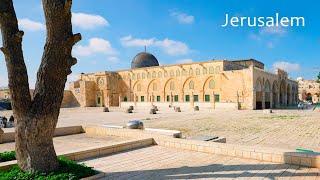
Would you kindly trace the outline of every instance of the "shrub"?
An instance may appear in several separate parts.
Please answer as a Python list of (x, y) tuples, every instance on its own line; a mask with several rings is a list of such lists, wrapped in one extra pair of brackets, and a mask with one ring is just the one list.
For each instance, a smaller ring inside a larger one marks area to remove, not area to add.
[(0, 153), (0, 162), (4, 162), (14, 160), (16, 159), (15, 155), (15, 151), (5, 151), (7, 152)]
[(29, 172), (25, 172), (20, 169), (17, 165), (14, 165), (10, 170), (6, 171), (0, 171), (0, 179), (17, 180), (75, 180), (95, 175), (98, 172), (87, 166), (83, 164), (77, 164), (77, 162), (68, 159), (64, 157), (60, 157), (58, 158), (60, 167), (57, 171), (46, 174), (38, 172), (33, 173)]

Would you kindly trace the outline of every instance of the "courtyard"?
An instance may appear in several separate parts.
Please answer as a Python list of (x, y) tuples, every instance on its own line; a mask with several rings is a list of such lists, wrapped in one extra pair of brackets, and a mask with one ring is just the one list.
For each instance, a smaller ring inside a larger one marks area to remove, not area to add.
[[(200, 136), (218, 136), (227, 138), (227, 143), (245, 145), (280, 148), (293, 150), (297, 148), (305, 148), (320, 152), (320, 119), (319, 112), (308, 110), (276, 110), (271, 114), (265, 114), (260, 110), (240, 110), (214, 110), (202, 109), (196, 113), (192, 110), (184, 109), (180, 113), (174, 112), (171, 108), (159, 109), (158, 113), (154, 115), (149, 114), (149, 109), (139, 108), (135, 110), (132, 114), (128, 114), (119, 108), (110, 108), (111, 112), (102, 112), (101, 108), (67, 108), (61, 110), (58, 126), (89, 125), (124, 125), (130, 120), (138, 119), (143, 121), (145, 127), (177, 130), (181, 131), (184, 137), (189, 138)], [(9, 111), (2, 111), (0, 114), (8, 116), (13, 112)]]

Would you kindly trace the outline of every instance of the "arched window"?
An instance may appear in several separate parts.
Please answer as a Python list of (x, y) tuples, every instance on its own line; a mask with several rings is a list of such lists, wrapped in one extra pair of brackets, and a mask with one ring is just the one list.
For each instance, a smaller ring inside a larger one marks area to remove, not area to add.
[(132, 79), (135, 80), (136, 80), (136, 75), (134, 73)]
[(209, 67), (209, 72), (210, 74), (214, 74), (214, 69), (211, 65), (211, 67)]
[(145, 73), (142, 73), (142, 79), (145, 79)]
[(175, 89), (175, 85), (173, 81), (171, 81), (170, 84), (170, 90), (174, 90)]
[(170, 72), (170, 77), (173, 77), (174, 75), (174, 71), (172, 69)]
[(157, 83), (153, 83), (153, 91), (157, 91)]
[(176, 76), (180, 76), (180, 71), (178, 70), (176, 70)]
[(196, 68), (196, 75), (200, 75), (200, 69), (198, 68)]
[(158, 73), (158, 78), (162, 78), (162, 72), (160, 70)]
[(167, 71), (164, 72), (164, 77), (167, 77), (168, 75)]
[(254, 88), (256, 88), (256, 92), (261, 92), (262, 90), (262, 85), (259, 79), (256, 83), (256, 87)]
[(140, 73), (137, 74), (137, 79), (140, 80), (141, 76), (140, 78)]
[(216, 73), (219, 73), (220, 71), (220, 66), (217, 66), (215, 69)]
[(194, 83), (195, 82), (191, 81), (189, 83), (189, 89), (194, 89)]
[(147, 78), (150, 79), (151, 77), (151, 75), (149, 71), (147, 74)]
[(189, 70), (189, 75), (192, 76), (193, 74), (193, 69), (191, 67)]
[(138, 84), (137, 87), (137, 91), (140, 92), (141, 90), (141, 84)]
[(264, 89), (265, 92), (270, 92), (271, 90), (270, 84), (269, 81), (266, 81)]
[(156, 78), (156, 72), (153, 72), (152, 74), (152, 78)]
[(210, 80), (209, 83), (209, 87), (210, 89), (214, 89), (215, 87), (215, 81), (214, 80)]
[(187, 70), (184, 69), (183, 72), (183, 76), (186, 76), (187, 74)]
[(205, 68), (203, 68), (203, 75), (206, 75), (207, 73), (207, 69)]

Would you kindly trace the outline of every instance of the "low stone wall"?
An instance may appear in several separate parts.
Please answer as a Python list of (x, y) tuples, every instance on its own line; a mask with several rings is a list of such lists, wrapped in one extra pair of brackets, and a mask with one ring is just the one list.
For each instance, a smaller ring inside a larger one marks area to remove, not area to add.
[[(56, 128), (54, 136), (56, 137), (59, 136), (63, 136), (75, 134), (84, 133), (82, 126), (70, 126), (66, 127), (60, 127)], [(2, 134), (0, 132), (0, 145), (1, 143), (14, 142), (15, 140), (15, 135), (14, 128), (11, 129), (11, 130)]]
[[(58, 154), (59, 156), (61, 155), (66, 157), (71, 160), (78, 161), (91, 158), (99, 157), (111, 154), (129, 150), (134, 149), (141, 148), (153, 145), (154, 143), (153, 139), (151, 138), (144, 138), (146, 139), (142, 139), (130, 140), (126, 141), (117, 143), (103, 147), (93, 148), (83, 149), (79, 151), (76, 151), (66, 152)], [(6, 170), (13, 166), (13, 165), (17, 164), (17, 160), (12, 160), (14, 161), (0, 162), (0, 170)]]
[(95, 127), (87, 127), (83, 128), (88, 135), (97, 136), (117, 136), (124, 137), (147, 138), (153, 138), (154, 144), (171, 148), (202, 152), (212, 154), (218, 154), (237, 157), (242, 158), (253, 159), (267, 162), (282, 163), (303, 166), (309, 167), (320, 168), (320, 153), (305, 153), (295, 152), (291, 150), (287, 149), (270, 148), (239, 145), (209, 142), (193, 140), (174, 138), (154, 133), (146, 132), (142, 130), (123, 129), (119, 129), (100, 127)]

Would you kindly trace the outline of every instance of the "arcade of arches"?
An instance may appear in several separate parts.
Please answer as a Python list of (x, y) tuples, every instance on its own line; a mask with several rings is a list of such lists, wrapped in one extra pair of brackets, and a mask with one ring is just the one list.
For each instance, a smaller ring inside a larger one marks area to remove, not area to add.
[(235, 106), (239, 109), (254, 109), (277, 108), (296, 103), (298, 100), (298, 86), (297, 82), (289, 79), (286, 72), (279, 70), (275, 73), (265, 72), (263, 63), (251, 59), (249, 60), (232, 61), (222, 60), (213, 60), (202, 62), (162, 66), (145, 67), (113, 72), (100, 72), (88, 74), (81, 74), (79, 80), (71, 83), (70, 88), (75, 98), (81, 106), (85, 107), (90, 106), (119, 106), (123, 103), (133, 103), (138, 106), (144, 104), (154, 104), (165, 105), (178, 103), (193, 106), (197, 105), (207, 107), (218, 108), (231, 107)]

